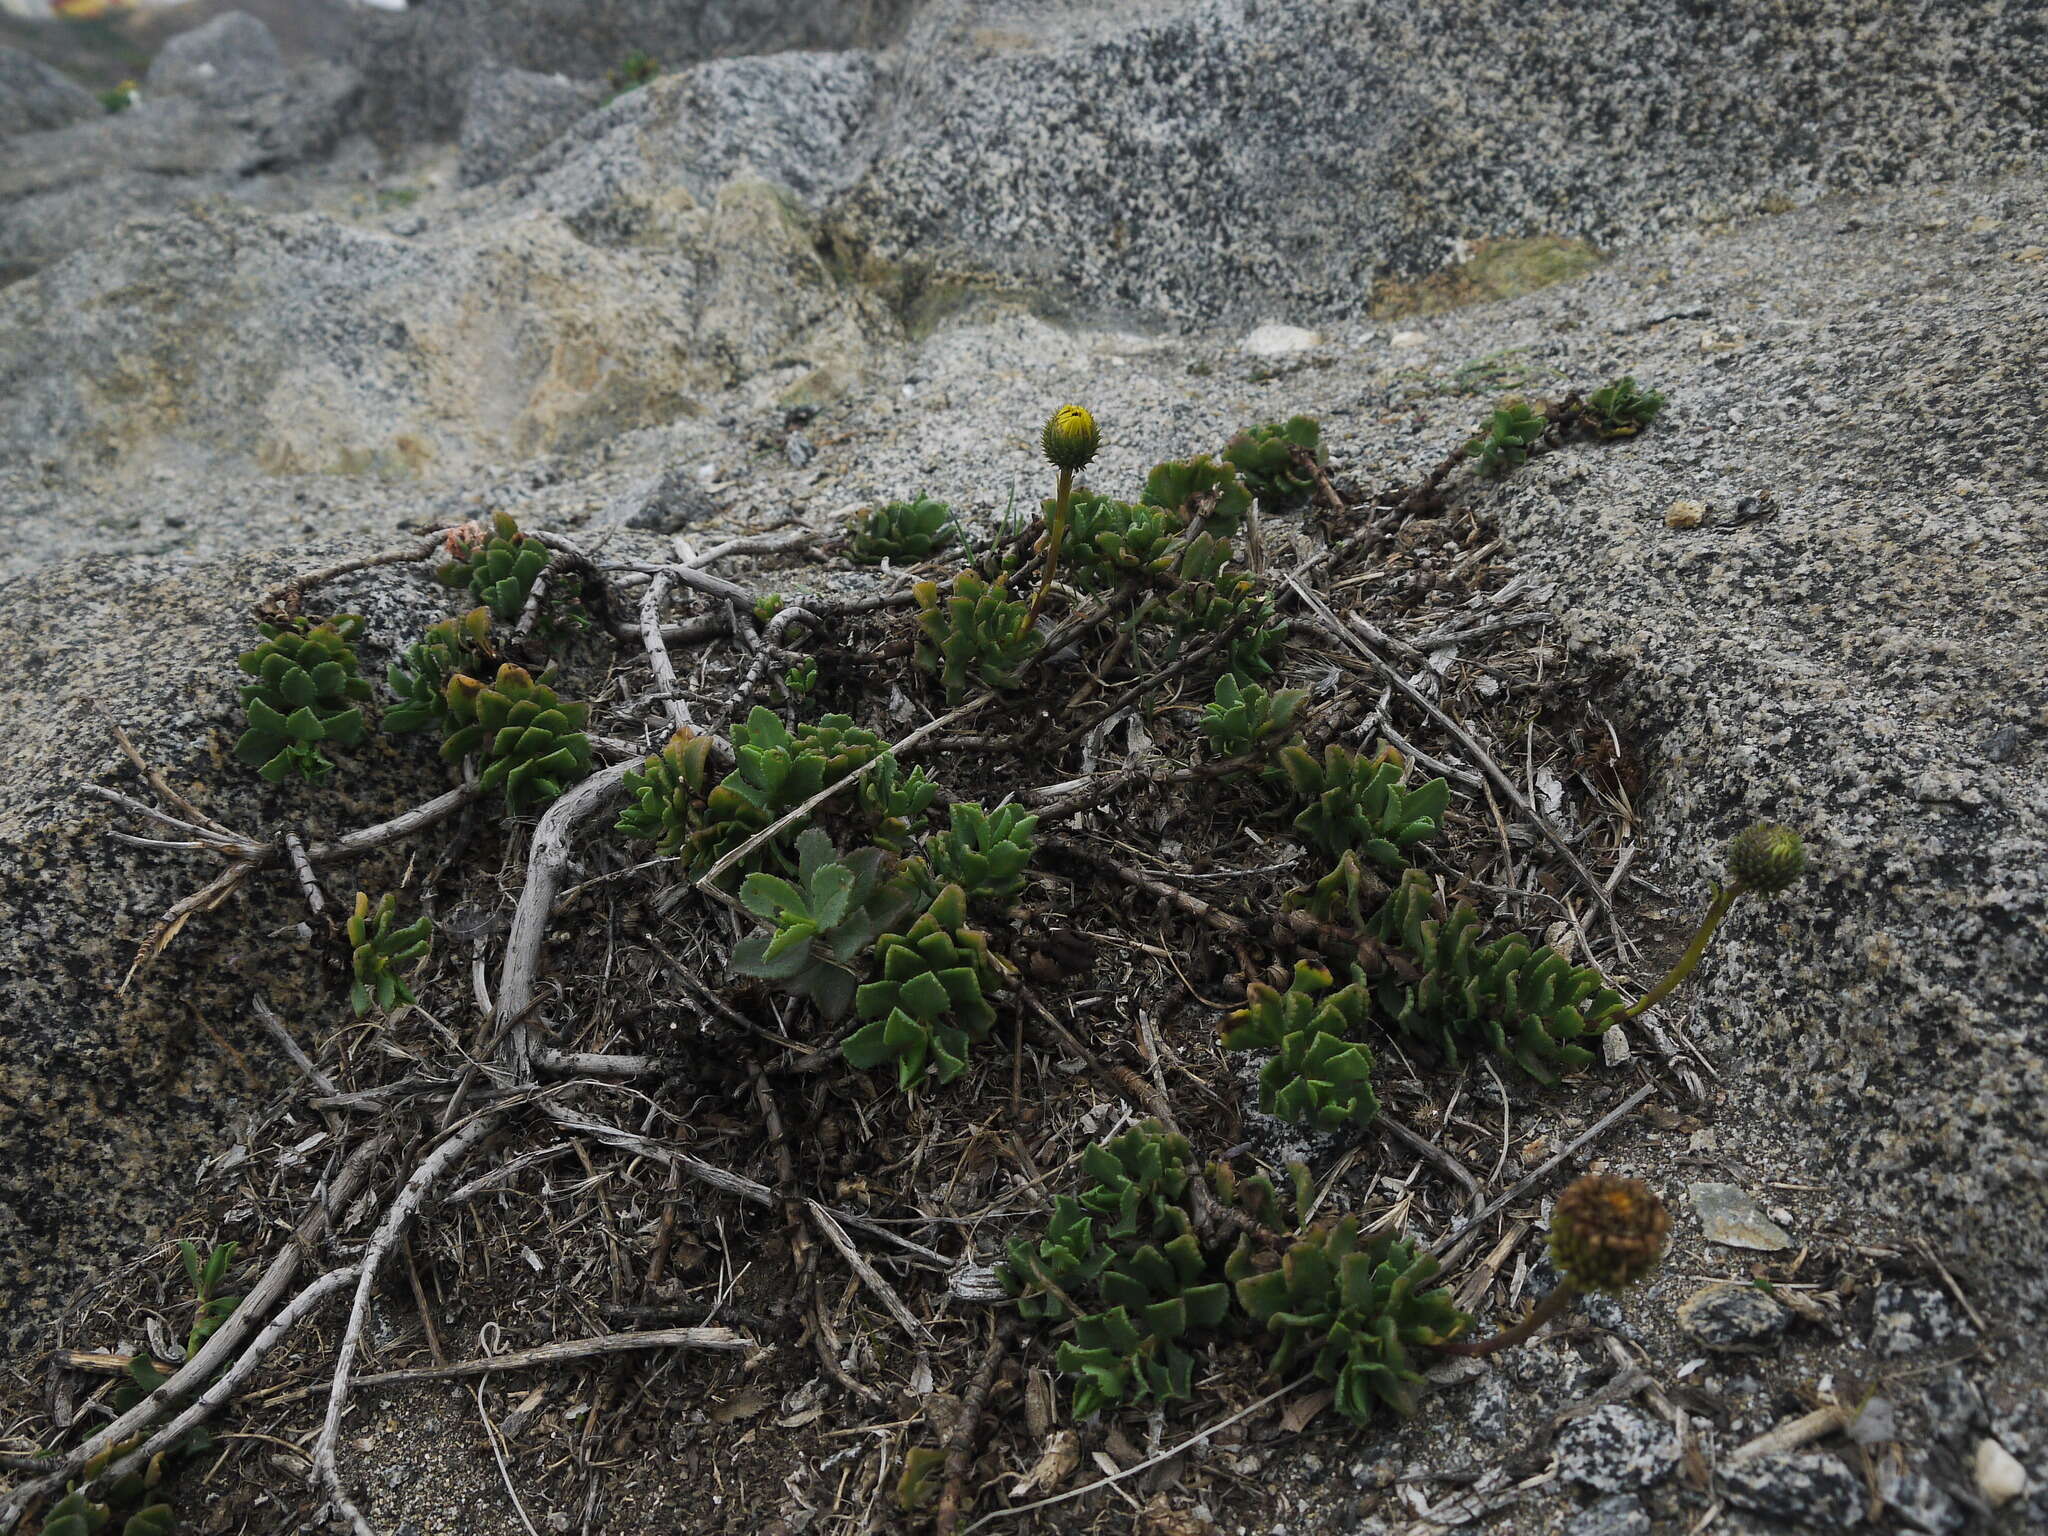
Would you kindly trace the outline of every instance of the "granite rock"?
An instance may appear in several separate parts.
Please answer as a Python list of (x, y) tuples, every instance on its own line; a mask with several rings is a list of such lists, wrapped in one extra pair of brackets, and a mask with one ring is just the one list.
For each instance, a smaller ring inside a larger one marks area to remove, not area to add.
[(59, 71), (31, 55), (14, 48), (0, 47), (0, 140), (20, 134), (56, 129), (102, 116), (105, 110), (93, 95)]
[(1578, 1512), (1564, 1528), (1564, 1536), (1651, 1536), (1652, 1523), (1639, 1495), (1632, 1493), (1615, 1493), (1602, 1498)]
[(1678, 1444), (1668, 1424), (1627, 1404), (1606, 1404), (1567, 1422), (1557, 1434), (1556, 1447), (1560, 1476), (1607, 1494), (1650, 1487), (1667, 1476), (1679, 1456)]
[(1891, 182), (2015, 165), (2048, 125), (2048, 35), (1997, 7), (1963, 20), (1946, 0), (1912, 0), (1848, 28), (1817, 27), (1797, 9), (1682, 12), (1634, 3), (1577, 9), (1570, 27), (1550, 27), (1514, 0), (1489, 0), (1449, 12), (1425, 0), (1152, 0), (1106, 8), (1067, 0), (934, 0), (916, 13), (892, 74), (890, 130), (844, 212), (845, 241), (868, 263), (896, 270), (905, 283), (997, 282), (1061, 312), (1207, 322), (1366, 314), (1385, 272), (1433, 271), (1481, 236), (1568, 236), (1604, 245), (1687, 222)]
[(598, 81), (635, 50), (649, 54), (665, 72), (679, 72), (708, 59), (798, 51), (821, 52), (876, 46), (894, 40), (917, 0), (708, 0), (440, 0), (399, 12), (362, 15), (348, 57), (370, 80), (369, 109), (374, 128), (386, 139), (412, 144), (446, 138), (456, 131), (469, 79), (479, 67), (498, 66)]
[(1957, 1312), (1946, 1292), (1932, 1285), (1906, 1285), (1888, 1281), (1880, 1285), (1874, 1295), (1871, 1347), (1878, 1355), (1888, 1357), (1912, 1354), (1973, 1335), (1976, 1330)]
[(1719, 1282), (1701, 1288), (1681, 1303), (1678, 1312), (1679, 1327), (1704, 1346), (1717, 1351), (1760, 1353), (1768, 1350), (1783, 1336), (1790, 1322), (1790, 1312), (1767, 1293), (1751, 1285)]
[[(423, 743), (372, 738), (317, 792), (269, 788), (226, 755), (241, 727), (234, 656), (255, 633), (243, 609), (264, 587), (302, 568), (309, 549), (222, 560), (89, 558), (0, 586), (0, 705), (13, 723), (13, 748), (0, 762), (0, 982), (11, 1026), (0, 1034), (0, 1104), (6, 1104), (5, 1158), (0, 1160), (0, 1291), (10, 1298), (4, 1334), (9, 1352), (48, 1345), (51, 1307), (92, 1274), (178, 1232), (167, 1227), (200, 1161), (231, 1146), (232, 1124), (282, 1085), (275, 1048), (250, 1017), (250, 998), (262, 995), (289, 1021), (335, 1005), (346, 979), (327, 944), (272, 936), (303, 919), (307, 909), (290, 881), (262, 875), (222, 910), (193, 920), (164, 956), (121, 989), (137, 948), (165, 909), (218, 872), (211, 859), (164, 858), (108, 840), (109, 807), (82, 791), (89, 782), (142, 791), (116, 751), (107, 724), (124, 724), (144, 754), (218, 820), (250, 829), (287, 817), (314, 841), (373, 821), (444, 786), (443, 774)], [(450, 596), (423, 577), (337, 586), (328, 596), (372, 621), (361, 655), (365, 673), (377, 677), (398, 646), (450, 607)]]
[(1964, 1528), (1967, 1518), (1962, 1508), (1950, 1494), (1920, 1472), (1912, 1470), (1897, 1472), (1886, 1466), (1880, 1470), (1878, 1483), (1880, 1496), (1887, 1507), (1912, 1530), (1929, 1533), (1933, 1536), (1950, 1536)]
[(145, 97), (185, 95), (231, 105), (287, 86), (287, 67), (274, 36), (261, 20), (242, 12), (227, 12), (194, 29), (172, 37), (155, 56), (142, 84)]
[(478, 68), (470, 77), (460, 135), (459, 179), (465, 187), (493, 181), (557, 137), (600, 102), (602, 93), (595, 83), (575, 81), (563, 75), (504, 68)]
[(1769, 1454), (1735, 1465), (1717, 1468), (1716, 1487), (1731, 1505), (1806, 1529), (1825, 1532), (1852, 1528), (1863, 1521), (1866, 1493), (1861, 1481), (1844, 1462), (1827, 1454)]

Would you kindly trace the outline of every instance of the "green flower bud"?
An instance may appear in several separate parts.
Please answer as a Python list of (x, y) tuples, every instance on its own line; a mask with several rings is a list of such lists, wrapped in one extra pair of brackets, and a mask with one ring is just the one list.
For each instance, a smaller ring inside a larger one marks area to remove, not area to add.
[(1794, 830), (1776, 823), (1761, 823), (1750, 826), (1731, 841), (1726, 848), (1727, 871), (1733, 884), (1766, 895), (1777, 895), (1801, 880), (1808, 864), (1803, 841)]
[(1047, 459), (1056, 467), (1071, 472), (1079, 471), (1092, 461), (1099, 447), (1099, 433), (1092, 414), (1082, 406), (1068, 404), (1058, 408), (1047, 421), (1042, 433), (1042, 448)]
[(1579, 1291), (1618, 1291), (1648, 1277), (1658, 1265), (1671, 1224), (1670, 1213), (1656, 1193), (1642, 1181), (1609, 1175), (1589, 1175), (1577, 1180), (1558, 1197), (1552, 1215), (1549, 1247), (1553, 1263), (1568, 1282)]

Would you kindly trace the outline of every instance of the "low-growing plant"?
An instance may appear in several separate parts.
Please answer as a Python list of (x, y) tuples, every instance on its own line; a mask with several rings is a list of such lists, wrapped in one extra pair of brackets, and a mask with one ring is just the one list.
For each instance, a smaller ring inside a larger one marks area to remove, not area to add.
[(131, 1472), (111, 1482), (102, 1502), (89, 1499), (83, 1489), (118, 1459), (133, 1453), (143, 1442), (140, 1436), (102, 1450), (81, 1467), (82, 1484), (74, 1484), (44, 1515), (40, 1536), (91, 1536), (112, 1530), (114, 1520), (121, 1520), (120, 1536), (168, 1536), (177, 1526), (172, 1506), (160, 1500), (144, 1504), (157, 1491), (169, 1452), (157, 1453), (140, 1472)]
[(195, 1295), (195, 1314), (185, 1345), (187, 1356), (197, 1351), (231, 1315), (241, 1300), (240, 1296), (221, 1294), (219, 1288), (233, 1262), (240, 1245), (234, 1240), (211, 1248), (203, 1258), (196, 1244), (189, 1240), (180, 1240), (178, 1244), (181, 1261)]
[(884, 751), (856, 788), (857, 800), (878, 844), (899, 854), (909, 848), (913, 825), (920, 824), (937, 796), (937, 786), (917, 767), (904, 774), (893, 755)]
[(488, 529), (478, 522), (450, 532), (445, 543), (451, 559), (439, 567), (435, 576), (446, 586), (469, 589), (497, 618), (508, 621), (520, 617), (537, 579), (547, 569), (551, 556), (547, 548), (521, 531), (510, 513), (496, 512)]
[(1319, 423), (1299, 414), (1282, 423), (1264, 423), (1235, 434), (1226, 447), (1222, 456), (1262, 505), (1277, 510), (1301, 503), (1314, 491), (1316, 478), (1312, 467), (1327, 464), (1327, 452), (1321, 445)]
[(612, 91), (608, 101), (640, 88), (659, 76), (661, 68), (656, 58), (643, 49), (633, 48), (625, 54), (618, 65), (607, 72), (607, 79)]
[[(623, 786), (631, 801), (615, 823), (615, 829), (632, 837), (653, 840), (659, 856), (674, 857), (706, 824), (706, 799), (713, 787), (710, 762), (712, 739), (688, 730), (678, 730), (660, 752), (647, 758), (640, 769), (627, 771)], [(688, 850), (692, 862), (704, 857), (707, 850), (700, 847)]]
[(806, 658), (792, 666), (784, 673), (783, 684), (793, 696), (802, 697), (809, 695), (817, 686), (819, 675), (816, 658)]
[(97, 99), (107, 113), (112, 115), (127, 111), (139, 97), (138, 83), (132, 79), (124, 79), (114, 86), (97, 92)]
[(441, 754), (452, 763), (473, 752), (483, 761), (479, 784), (486, 790), (502, 790), (507, 808), (515, 814), (558, 797), (567, 785), (585, 775), (591, 767), (591, 748), (583, 729), (588, 720), (589, 705), (561, 700), (545, 680), (536, 680), (523, 668), (507, 662), (488, 683), (461, 673), (451, 677), (445, 693), (455, 730), (444, 741)]
[(1148, 475), (1140, 500), (1142, 504), (1170, 511), (1184, 528), (1220, 538), (1235, 536), (1250, 509), (1252, 496), (1231, 464), (1215, 462), (1203, 453), (1187, 460), (1169, 461), (1156, 465)]
[(911, 1090), (929, 1070), (942, 1085), (964, 1071), (969, 1041), (985, 1038), (996, 1017), (990, 998), (1001, 978), (985, 935), (966, 926), (967, 898), (958, 886), (946, 886), (906, 933), (885, 933), (874, 947), (881, 976), (857, 989), (856, 1006), (865, 1024), (844, 1042), (844, 1058), (855, 1067), (872, 1068), (894, 1061), (901, 1090)]
[(1411, 788), (1403, 784), (1405, 765), (1391, 756), (1367, 757), (1332, 742), (1319, 760), (1301, 746), (1284, 747), (1277, 755), (1277, 767), (1296, 799), (1307, 803), (1292, 824), (1319, 851), (1334, 861), (1353, 851), (1388, 871), (1405, 868), (1409, 849), (1439, 834), (1449, 798), (1448, 784), (1440, 777)]
[(1164, 1241), (1188, 1231), (1187, 1192), (1197, 1172), (1187, 1138), (1170, 1132), (1157, 1120), (1146, 1120), (1104, 1143), (1093, 1143), (1083, 1149), (1080, 1170), (1089, 1181), (1078, 1198), (1082, 1207), (1104, 1223), (1103, 1236), (1111, 1241), (1140, 1236)]
[(932, 836), (926, 850), (934, 878), (942, 884), (959, 885), (972, 901), (1003, 910), (1023, 891), (1039, 818), (1013, 803), (989, 812), (973, 802), (955, 802), (950, 808), (950, 829)]
[(1184, 1342), (1193, 1330), (1215, 1330), (1228, 1318), (1231, 1292), (1221, 1280), (1207, 1280), (1208, 1268), (1196, 1238), (1190, 1232), (1159, 1246), (1145, 1244), (1103, 1268), (1095, 1283), (1108, 1308), (1074, 1319), (1074, 1340), (1060, 1344), (1055, 1361), (1062, 1372), (1078, 1378), (1072, 1402), (1073, 1416), (1082, 1419), (1109, 1405), (1129, 1400), (1183, 1401), (1191, 1395), (1193, 1359)]
[(797, 840), (798, 868), (794, 882), (760, 871), (747, 876), (739, 891), (743, 905), (770, 928), (739, 940), (729, 962), (734, 972), (772, 981), (786, 991), (812, 1001), (827, 1020), (842, 1017), (854, 1001), (858, 963), (885, 930), (905, 916), (915, 899), (915, 883), (878, 848), (862, 849), (841, 858), (824, 832), (812, 827)]
[(1044, 1232), (1036, 1238), (1011, 1238), (1006, 1245), (1006, 1262), (997, 1266), (998, 1278), (1024, 1318), (1060, 1322), (1077, 1313), (1073, 1293), (1087, 1289), (1114, 1255), (1114, 1250), (1095, 1241), (1095, 1220), (1075, 1196), (1063, 1194), (1054, 1198), (1053, 1211)]
[(240, 692), (249, 726), (232, 749), (237, 760), (255, 768), (263, 779), (274, 784), (294, 775), (311, 782), (325, 776), (335, 765), (318, 749), (322, 743), (357, 744), (365, 731), (359, 704), (371, 696), (370, 682), (360, 676), (351, 642), (361, 634), (364, 619), (356, 615), (341, 615), (316, 625), (303, 620), (261, 624), (264, 641), (238, 658), (238, 666), (257, 680)]
[[(1131, 576), (1165, 570), (1184, 524), (1173, 512), (1157, 507), (1126, 503), (1082, 489), (1073, 494), (1071, 505), (1070, 564), (1075, 577), (1083, 586), (1100, 587)], [(1049, 516), (1054, 503), (1045, 503)]]
[(1337, 1409), (1357, 1424), (1368, 1422), (1382, 1403), (1406, 1417), (1415, 1411), (1415, 1388), (1422, 1382), (1416, 1352), (1443, 1348), (1472, 1325), (1446, 1289), (1423, 1289), (1437, 1272), (1437, 1261), (1391, 1234), (1361, 1239), (1355, 1216), (1347, 1216), (1307, 1233), (1284, 1253), (1279, 1268), (1258, 1272), (1251, 1267), (1249, 1246), (1241, 1246), (1228, 1267), (1240, 1307), (1280, 1340), (1268, 1367), (1277, 1376), (1306, 1364), (1316, 1378), (1333, 1387)]
[(1410, 870), (1370, 925), (1374, 937), (1403, 950), (1419, 975), (1409, 981), (1391, 967), (1376, 981), (1375, 995), (1382, 1014), (1407, 1035), (1428, 1045), (1450, 1066), (1474, 1050), (1487, 1049), (1512, 1059), (1531, 1077), (1548, 1085), (1560, 1074), (1590, 1064), (1594, 1056), (1579, 1041), (1598, 1034), (1623, 1015), (1623, 1001), (1596, 968), (1575, 966), (1549, 946), (1534, 946), (1519, 933), (1484, 942), (1478, 913), (1464, 901), (1440, 918), (1433, 888), (1423, 872)]
[(387, 670), (387, 683), (400, 702), (384, 712), (383, 727), (392, 733), (412, 732), (432, 723), (445, 734), (457, 728), (449, 703), (448, 688), (453, 677), (464, 674), (479, 680), (489, 677), (496, 660), (490, 642), (491, 613), (481, 606), (458, 618), (445, 619), (431, 626), (407, 652), (404, 667), (394, 662)]
[(1290, 732), (1295, 716), (1309, 696), (1306, 689), (1282, 689), (1269, 691), (1255, 683), (1241, 683), (1232, 673), (1223, 673), (1216, 682), (1213, 702), (1205, 706), (1199, 723), (1215, 754), (1223, 758), (1240, 757), (1280, 740)]
[(973, 683), (1000, 691), (1018, 686), (1018, 668), (1042, 647), (1042, 639), (1031, 626), (1032, 614), (1023, 603), (1012, 600), (1002, 580), (987, 584), (971, 569), (956, 576), (949, 594), (942, 598), (937, 583), (925, 580), (914, 585), (920, 635), (915, 660), (925, 670), (939, 675), (948, 703), (960, 703)]
[(416, 1003), (416, 997), (396, 968), (418, 960), (428, 951), (433, 932), (432, 918), (424, 915), (409, 925), (397, 925), (397, 897), (387, 893), (373, 908), (369, 896), (359, 891), (345, 929), (351, 948), (351, 1006), (359, 1018), (373, 1007), (387, 1014), (397, 1002)]
[(895, 1499), (899, 1509), (906, 1513), (913, 1513), (941, 1495), (948, 1452), (938, 1447), (918, 1446), (907, 1450), (903, 1469), (895, 1491)]
[(892, 501), (880, 507), (862, 508), (851, 517), (847, 547), (849, 557), (863, 564), (877, 564), (886, 560), (901, 566), (925, 560), (955, 542), (960, 531), (947, 504), (922, 495), (907, 501)]
[(1530, 448), (1548, 431), (1549, 421), (1523, 401), (1511, 398), (1492, 413), (1484, 429), (1466, 443), (1466, 452), (1477, 456), (1479, 473), (1488, 476), (1500, 476), (1525, 463)]
[(1387, 892), (1387, 885), (1374, 870), (1368, 869), (1355, 849), (1346, 849), (1332, 869), (1308, 887), (1292, 890), (1283, 897), (1283, 912), (1305, 910), (1322, 923), (1354, 932), (1364, 930), (1369, 920), (1368, 911), (1376, 913)]
[(1238, 626), (1221, 659), (1242, 681), (1270, 674), (1277, 665), (1287, 628), (1278, 618), (1270, 595), (1250, 574), (1231, 563), (1229, 541), (1198, 533), (1185, 542), (1175, 572), (1179, 585), (1166, 601), (1166, 612), (1182, 644)]
[(682, 730), (657, 754), (626, 776), (625, 787), (635, 800), (618, 819), (617, 829), (632, 836), (655, 840), (658, 854), (683, 857), (692, 869), (710, 865), (825, 787), (852, 774), (886, 750), (881, 738), (844, 715), (828, 715), (790, 731), (772, 711), (758, 705), (730, 733), (737, 766), (721, 780), (712, 783), (711, 738)]
[(1225, 1049), (1273, 1052), (1260, 1075), (1260, 1110), (1288, 1122), (1327, 1131), (1348, 1124), (1365, 1127), (1378, 1117), (1379, 1105), (1372, 1083), (1373, 1054), (1357, 1037), (1371, 1011), (1371, 995), (1356, 982), (1331, 992), (1331, 973), (1299, 960), (1286, 993), (1259, 981), (1250, 984), (1245, 1005), (1226, 1018), (1221, 1039)]
[(1641, 389), (1632, 376), (1622, 376), (1587, 397), (1582, 419), (1597, 436), (1604, 439), (1620, 439), (1636, 435), (1660, 412), (1665, 402), (1662, 394)]

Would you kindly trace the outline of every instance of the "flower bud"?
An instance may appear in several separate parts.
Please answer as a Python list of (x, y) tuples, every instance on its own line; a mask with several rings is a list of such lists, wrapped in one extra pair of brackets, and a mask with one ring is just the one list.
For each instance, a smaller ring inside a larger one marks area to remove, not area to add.
[(1058, 408), (1047, 421), (1042, 433), (1042, 448), (1047, 459), (1057, 468), (1071, 472), (1080, 470), (1092, 461), (1099, 447), (1099, 433), (1092, 414), (1082, 406), (1068, 404)]
[(1642, 1181), (1608, 1175), (1589, 1175), (1576, 1180), (1559, 1197), (1553, 1210), (1549, 1243), (1552, 1260), (1567, 1281), (1581, 1291), (1616, 1291), (1642, 1280), (1656, 1270), (1671, 1223), (1670, 1213), (1655, 1192)]
[(1726, 848), (1727, 871), (1732, 882), (1744, 889), (1767, 895), (1777, 895), (1799, 881), (1806, 871), (1807, 861), (1803, 840), (1792, 829), (1775, 823), (1761, 823), (1750, 826), (1731, 841)]

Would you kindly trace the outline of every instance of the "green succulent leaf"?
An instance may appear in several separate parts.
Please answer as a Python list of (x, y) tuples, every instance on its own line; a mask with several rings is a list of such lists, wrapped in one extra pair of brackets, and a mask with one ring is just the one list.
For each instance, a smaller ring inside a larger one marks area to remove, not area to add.
[(959, 885), (974, 903), (1001, 911), (1015, 901), (1026, 883), (1038, 819), (1017, 805), (1003, 805), (991, 813), (973, 802), (955, 802), (950, 808), (950, 830), (933, 836), (926, 850), (933, 875), (940, 884)]
[(1588, 397), (1582, 419), (1596, 435), (1604, 439), (1616, 439), (1634, 436), (1653, 420), (1665, 405), (1662, 394), (1641, 389), (1632, 376), (1623, 376), (1614, 380)]
[(1484, 430), (1467, 442), (1466, 451), (1477, 456), (1479, 473), (1491, 477), (1500, 476), (1524, 463), (1533, 447), (1549, 428), (1549, 421), (1525, 402), (1511, 399), (1492, 413)]
[(1520, 933), (1484, 941), (1477, 912), (1463, 901), (1443, 915), (1430, 882), (1420, 871), (1410, 871), (1369, 925), (1370, 935), (1406, 955), (1412, 980), (1390, 967), (1375, 983), (1375, 999), (1382, 1015), (1405, 1035), (1427, 1046), (1451, 1066), (1479, 1049), (1509, 1057), (1537, 1082), (1553, 1083), (1561, 1073), (1591, 1065), (1594, 1053), (1580, 1042), (1598, 1035), (1623, 1014), (1625, 1004), (1596, 968), (1575, 966), (1548, 946), (1534, 946)]
[(946, 503), (920, 496), (908, 501), (895, 501), (878, 508), (862, 508), (850, 520), (847, 549), (850, 558), (865, 564), (877, 564), (886, 560), (898, 566), (919, 563), (955, 542), (960, 532)]
[(918, 582), (912, 589), (918, 608), (919, 642), (914, 656), (919, 666), (939, 677), (949, 703), (958, 703), (974, 684), (1002, 691), (1019, 686), (1018, 669), (1044, 644), (1036, 629), (1027, 626), (1028, 605), (1011, 599), (1003, 582), (987, 583), (971, 569), (957, 574), (946, 597), (935, 582)]
[(434, 930), (431, 918), (424, 916), (405, 926), (397, 924), (397, 896), (388, 893), (373, 907), (367, 894), (358, 892), (345, 928), (351, 951), (351, 1004), (358, 1016), (374, 1007), (387, 1013), (401, 998), (408, 1004), (417, 1001), (396, 968), (416, 962), (428, 952)]
[(1293, 824), (1317, 850), (1333, 861), (1354, 852), (1380, 867), (1398, 873), (1407, 863), (1407, 849), (1438, 835), (1449, 800), (1449, 786), (1441, 777), (1411, 788), (1403, 784), (1404, 767), (1398, 760), (1364, 758), (1335, 743), (1327, 746), (1320, 761), (1299, 745), (1283, 748), (1275, 759), (1282, 776), (1298, 802), (1306, 802)]
[(1321, 444), (1319, 423), (1305, 416), (1296, 416), (1283, 423), (1266, 423), (1246, 429), (1231, 439), (1222, 456), (1261, 504), (1277, 510), (1301, 503), (1313, 491), (1316, 478), (1308, 466), (1327, 464), (1327, 453)]
[(294, 776), (313, 782), (332, 770), (333, 764), (318, 748), (323, 741), (352, 746), (361, 739), (364, 724), (358, 704), (370, 696), (370, 684), (359, 675), (351, 640), (362, 631), (360, 616), (343, 615), (318, 623), (303, 619), (260, 625), (264, 641), (238, 658), (238, 666), (256, 680), (240, 692), (249, 727), (233, 747), (235, 757), (272, 783)]
[(1241, 683), (1233, 673), (1223, 673), (1216, 682), (1213, 701), (1204, 708), (1200, 724), (1215, 756), (1226, 759), (1245, 755), (1285, 738), (1308, 695), (1305, 689), (1282, 689), (1270, 692), (1256, 683)]
[(495, 617), (509, 622), (521, 616), (537, 578), (547, 569), (551, 556), (545, 547), (520, 531), (515, 519), (503, 512), (495, 514), (488, 531), (477, 523), (451, 533), (447, 544), (453, 558), (437, 569), (436, 576), (444, 585), (468, 589)]
[(909, 911), (915, 900), (918, 871), (903, 868), (880, 849), (869, 848), (841, 858), (824, 832), (812, 827), (799, 836), (797, 881), (759, 872), (749, 874), (741, 886), (741, 899), (748, 911), (769, 925), (767, 931), (746, 937), (733, 949), (731, 970), (774, 982), (792, 994), (809, 999), (827, 1019), (843, 1016), (854, 999), (857, 983), (852, 962)]

